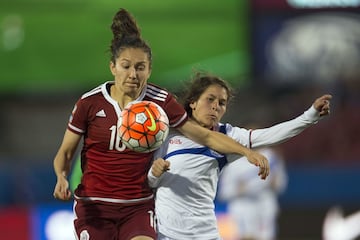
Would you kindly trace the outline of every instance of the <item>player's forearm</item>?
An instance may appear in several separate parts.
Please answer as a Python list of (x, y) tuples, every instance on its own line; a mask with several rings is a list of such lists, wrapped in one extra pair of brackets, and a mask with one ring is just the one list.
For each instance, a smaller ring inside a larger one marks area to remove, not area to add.
[(187, 137), (198, 143), (206, 146), (216, 151), (220, 152), (224, 154), (238, 154), (246, 156), (250, 153), (250, 150), (224, 134), (216, 131), (212, 131), (199, 125), (193, 121), (189, 120), (181, 127), (178, 130)]
[(69, 174), (71, 166), (71, 156), (69, 155), (66, 156), (65, 154), (58, 153), (55, 158), (53, 164), (54, 170), (57, 177), (57, 178), (64, 177), (66, 178)]
[(243, 156), (247, 156), (250, 154), (251, 150), (232, 139), (226, 135), (218, 132), (216, 131), (210, 131), (209, 133), (207, 145), (208, 147), (224, 154), (238, 154)]
[(249, 162), (254, 165), (259, 166), (259, 175), (262, 179), (266, 179), (269, 174), (269, 167), (268, 160), (262, 155), (256, 152), (249, 149), (237, 142), (233, 139), (222, 133), (204, 128), (199, 125), (192, 123), (186, 123), (178, 129), (186, 136), (197, 142), (223, 154), (236, 154), (246, 156)]
[(305, 129), (314, 124), (320, 119), (319, 113), (314, 107), (310, 107), (310, 108), (297, 118), (284, 122), (280, 123), (268, 128), (261, 129), (257, 129), (252, 131), (250, 139), (251, 143), (251, 147), (254, 148), (268, 146), (281, 143), (299, 134), (305, 130)]
[(60, 165), (55, 162), (54, 163), (54, 170), (57, 177), (58, 178), (65, 177), (66, 179), (69, 174), (70, 170), (69, 170), (61, 165)]
[(76, 151), (79, 142), (81, 138), (81, 135), (76, 134), (66, 129), (63, 141), (55, 157), (53, 164), (55, 172), (58, 178), (59, 177), (63, 176), (67, 177), (70, 171), (71, 166), (71, 162)]

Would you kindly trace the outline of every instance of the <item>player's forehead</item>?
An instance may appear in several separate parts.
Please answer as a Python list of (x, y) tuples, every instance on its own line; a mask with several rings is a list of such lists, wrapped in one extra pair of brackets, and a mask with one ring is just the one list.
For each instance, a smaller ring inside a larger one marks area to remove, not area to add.
[(143, 64), (149, 63), (148, 56), (148, 55), (143, 49), (139, 48), (124, 48), (120, 53), (117, 59), (118, 61), (123, 62), (138, 64), (139, 63), (145, 63)]
[(205, 89), (201, 95), (201, 97), (209, 97), (218, 98), (219, 100), (223, 100), (227, 101), (228, 97), (228, 95), (227, 90), (223, 87), (217, 84), (213, 84), (211, 85), (210, 85)]

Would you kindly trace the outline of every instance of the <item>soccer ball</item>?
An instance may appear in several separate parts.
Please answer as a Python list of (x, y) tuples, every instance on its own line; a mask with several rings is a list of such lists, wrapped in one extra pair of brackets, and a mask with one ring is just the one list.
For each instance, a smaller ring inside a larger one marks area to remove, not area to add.
[(149, 101), (135, 101), (137, 102), (132, 102), (125, 107), (119, 118), (118, 127), (119, 135), (123, 144), (125, 144), (128, 148), (138, 152), (150, 152), (156, 150), (165, 140), (169, 132), (169, 121), (167, 116), (163, 109), (156, 103)]

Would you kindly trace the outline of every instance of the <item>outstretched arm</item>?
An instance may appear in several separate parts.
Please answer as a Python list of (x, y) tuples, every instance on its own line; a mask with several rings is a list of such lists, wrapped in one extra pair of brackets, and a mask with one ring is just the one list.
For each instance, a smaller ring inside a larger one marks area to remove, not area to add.
[(179, 131), (187, 137), (193, 140), (214, 150), (224, 154), (237, 154), (242, 155), (247, 157), (249, 162), (259, 167), (259, 174), (263, 180), (269, 175), (269, 166), (268, 161), (263, 155), (244, 146), (234, 140), (226, 135), (216, 131), (212, 131), (199, 125), (191, 120), (188, 120), (185, 124), (178, 128)]
[(250, 134), (250, 144), (251, 148), (256, 148), (260, 147), (269, 146), (281, 143), (299, 134), (304, 130), (309, 127), (315, 124), (324, 116), (328, 115), (330, 112), (330, 101), (333, 96), (327, 94), (320, 97), (315, 100), (310, 108), (297, 118), (277, 124), (269, 128), (257, 129), (252, 130)]

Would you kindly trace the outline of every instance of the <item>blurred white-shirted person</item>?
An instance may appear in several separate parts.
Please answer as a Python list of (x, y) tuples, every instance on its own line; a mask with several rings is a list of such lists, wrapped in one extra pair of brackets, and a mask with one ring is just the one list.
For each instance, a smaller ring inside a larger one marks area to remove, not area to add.
[(272, 240), (276, 239), (278, 223), (277, 222), (280, 208), (278, 199), (279, 194), (283, 193), (286, 188), (288, 180), (285, 163), (282, 154), (275, 148), (268, 147), (257, 150), (269, 159), (271, 175), (264, 181), (259, 181), (257, 174), (257, 169), (246, 163), (246, 161), (235, 161), (228, 164), (223, 170), (220, 179), (218, 194), (218, 199), (227, 203), (227, 212), (234, 221), (237, 227), (237, 231), (241, 240)]

